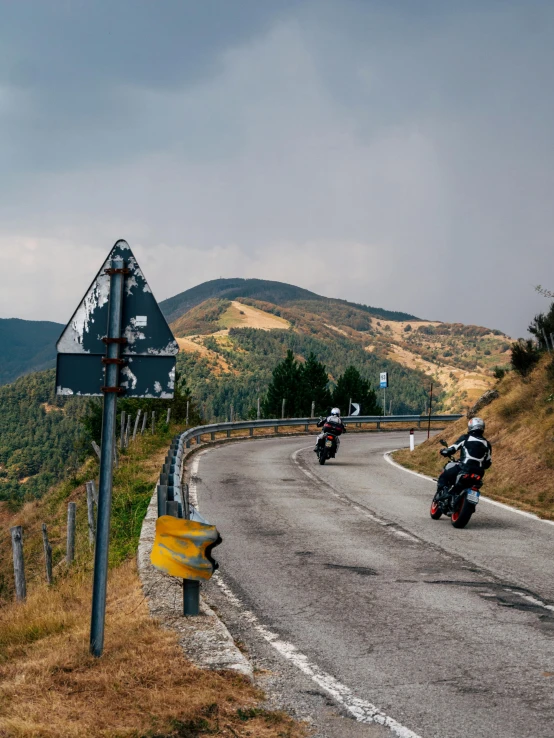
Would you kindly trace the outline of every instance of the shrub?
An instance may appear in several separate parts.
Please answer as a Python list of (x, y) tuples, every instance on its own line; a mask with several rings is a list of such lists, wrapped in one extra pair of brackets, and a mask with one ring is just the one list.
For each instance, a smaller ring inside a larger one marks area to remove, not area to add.
[(493, 371), (494, 376), (497, 380), (501, 380), (505, 375), (506, 374), (506, 370), (504, 368), (497, 366), (496, 365)]
[(409, 324), (407, 324), (404, 328), (404, 332), (410, 332), (412, 330), (412, 326)]
[(511, 364), (513, 369), (522, 376), (527, 376), (532, 370), (540, 359), (540, 353), (537, 347), (532, 340), (526, 340), (521, 339), (512, 344)]

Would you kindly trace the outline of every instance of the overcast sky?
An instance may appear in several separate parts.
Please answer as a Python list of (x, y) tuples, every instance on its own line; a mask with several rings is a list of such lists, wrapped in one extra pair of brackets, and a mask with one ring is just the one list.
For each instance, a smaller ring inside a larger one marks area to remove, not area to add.
[(0, 0), (0, 316), (67, 321), (112, 244), (120, 237), (128, 240), (159, 300), (216, 277), (257, 277), (290, 282), (326, 295), (409, 312), (424, 318), (482, 324), (520, 336), (534, 313), (549, 304), (532, 290), (538, 282), (554, 290), (554, 2), (526, 0), (436, 0), (147, 0)]

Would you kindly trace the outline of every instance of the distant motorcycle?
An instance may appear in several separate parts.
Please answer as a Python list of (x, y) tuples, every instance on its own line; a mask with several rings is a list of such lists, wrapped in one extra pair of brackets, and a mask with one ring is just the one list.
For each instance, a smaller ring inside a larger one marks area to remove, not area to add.
[(336, 436), (330, 433), (325, 433), (322, 438), (318, 438), (317, 451), (317, 455), (320, 465), (324, 465), (327, 459), (335, 458), (338, 446)]
[[(464, 528), (469, 522), (476, 509), (480, 497), (483, 475), (475, 472), (462, 472), (458, 476), (454, 484), (446, 490), (436, 491), (431, 505), (430, 514), (433, 520), (439, 520), (443, 514), (450, 517), (452, 525), (456, 528)], [(445, 464), (444, 469), (449, 469), (456, 463), (456, 459), (452, 458)], [(448, 448), (447, 442), (441, 439), (439, 443)]]

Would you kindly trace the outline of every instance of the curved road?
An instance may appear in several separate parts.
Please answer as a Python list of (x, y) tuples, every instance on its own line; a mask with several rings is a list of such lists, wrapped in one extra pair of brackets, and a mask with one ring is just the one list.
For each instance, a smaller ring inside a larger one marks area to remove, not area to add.
[(554, 526), (483, 501), (467, 529), (457, 532), (446, 518), (433, 522), (428, 512), (434, 484), (387, 463), (384, 452), (407, 444), (406, 432), (345, 436), (338, 458), (321, 467), (312, 451), (313, 439), (305, 437), (248, 441), (224, 445), (194, 457), (190, 487), (197, 493), (202, 514), (217, 525), (225, 542), (215, 551), (222, 570), (207, 586), (208, 599), (217, 607), (235, 637), (243, 641), (274, 701), (302, 717), (311, 716), (318, 737), (389, 736), (435, 738), (548, 738), (554, 737)]

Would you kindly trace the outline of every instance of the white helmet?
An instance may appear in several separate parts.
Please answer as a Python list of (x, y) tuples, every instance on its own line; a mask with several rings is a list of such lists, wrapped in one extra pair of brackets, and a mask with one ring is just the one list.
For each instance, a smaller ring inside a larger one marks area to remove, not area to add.
[(336, 407), (332, 409), (330, 414), (334, 416), (340, 416), (340, 409)]
[(483, 432), (485, 429), (485, 421), (478, 417), (473, 417), (475, 418), (470, 419), (468, 423), (468, 433)]

